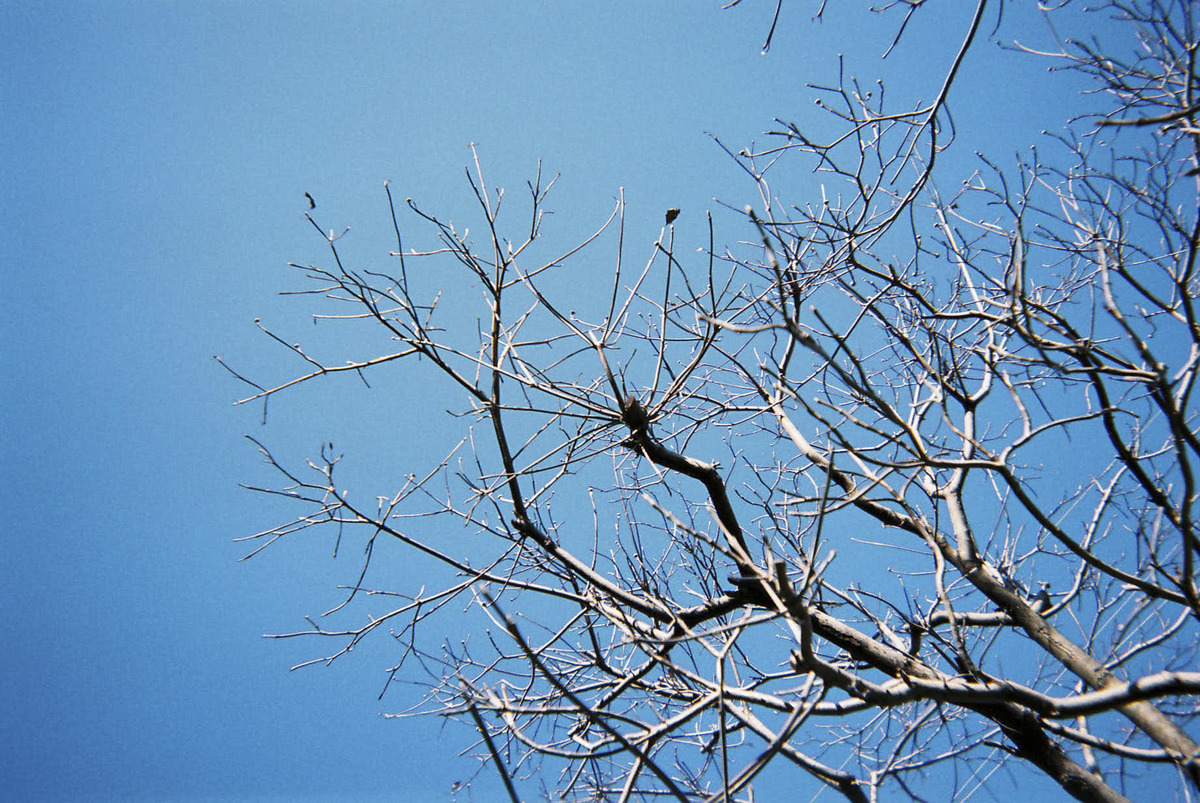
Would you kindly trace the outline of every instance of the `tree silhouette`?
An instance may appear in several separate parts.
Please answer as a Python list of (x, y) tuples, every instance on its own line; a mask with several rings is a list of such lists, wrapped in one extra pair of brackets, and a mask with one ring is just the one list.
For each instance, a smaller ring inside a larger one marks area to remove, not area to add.
[[(963, 60), (978, 48), (987, 4), (981, 0), (933, 102), (897, 110), (850, 79), (814, 91), (838, 132), (823, 138), (781, 119), (768, 149), (729, 151), (758, 190), (743, 218), (747, 241), (723, 249), (711, 214), (706, 254), (680, 256), (669, 224), (638, 268), (624, 259), (624, 200), (586, 240), (555, 252), (542, 235), (552, 181), (531, 179), (523, 219), (511, 223), (476, 159), (467, 176), (483, 226), (479, 244), (435, 213), (391, 199), (397, 246), (387, 271), (350, 268), (329, 233), (330, 264), (297, 266), (347, 317), (372, 323), (390, 346), (370, 358), (326, 364), (268, 331), (308, 367), (280, 385), (253, 385), (249, 403), (334, 373), (366, 375), (396, 361), (432, 367), (458, 395), (462, 441), (369, 506), (336, 483), (333, 445), (300, 470), (259, 447), (282, 480), (266, 489), (301, 506), (294, 520), (253, 536), (265, 545), (316, 527), (362, 532), (366, 558), (349, 598), (383, 594), (398, 604), (358, 627), (302, 631), (336, 640), (335, 658), (383, 627), (401, 648), (395, 676), (427, 680), (429, 708), (474, 725), (480, 750), (511, 794), (531, 779), (570, 798), (732, 800), (759, 778), (804, 774), (859, 802), (893, 785), (911, 796), (946, 783), (964, 797), (1004, 764), (1033, 766), (1078, 800), (1117, 800), (1143, 774), (1175, 773), (1184, 795), (1200, 789), (1200, 749), (1187, 732), (1197, 712), (1198, 537), (1194, 517), (1200, 438), (1192, 395), (1200, 359), (1198, 161), (1200, 157), (1200, 39), (1190, 2), (1109, 2), (1120, 27), (1107, 43), (1064, 40), (1058, 52), (1028, 55), (1086, 75), (1106, 106), (1045, 142), (1012, 170), (983, 154), (966, 178), (941, 165), (957, 134), (947, 106)], [(399, 589), (370, 589), (363, 582), (377, 541), (388, 538), (445, 571), (404, 578)], [(768, 177), (782, 158), (814, 170), (824, 194), (783, 200)], [(570, 274), (583, 254), (610, 259), (612, 278), (604, 299), (573, 296)], [(457, 646), (429, 622), (465, 606), (496, 626)], [(480, 296), (479, 323), (447, 313), (429, 281), (463, 287)], [(405, 207), (438, 238), (434, 248), (406, 251), (399, 222)], [(472, 537), (419, 538), (413, 521), (457, 520)], [(924, 2), (905, 2), (897, 39)], [(435, 413), (417, 409), (401, 415), (410, 427)]]

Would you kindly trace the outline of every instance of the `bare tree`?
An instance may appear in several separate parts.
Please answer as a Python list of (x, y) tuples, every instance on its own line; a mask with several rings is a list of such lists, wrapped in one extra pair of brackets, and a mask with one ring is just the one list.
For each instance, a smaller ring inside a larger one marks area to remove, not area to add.
[[(437, 247), (406, 251), (394, 202), (396, 249), (389, 270), (351, 269), (329, 233), (330, 264), (299, 266), (323, 296), (378, 328), (390, 349), (344, 363), (322, 363), (274, 333), (309, 368), (281, 385), (255, 387), (247, 403), (334, 373), (365, 375), (395, 361), (432, 366), (461, 397), (462, 442), (369, 506), (336, 483), (333, 447), (299, 471), (261, 450), (283, 480), (269, 489), (301, 507), (294, 520), (253, 536), (267, 543), (321, 526), (362, 532), (365, 560), (347, 598), (399, 600), (358, 627), (313, 626), (302, 633), (336, 640), (335, 657), (384, 627), (400, 647), (395, 676), (427, 679), (429, 708), (477, 727), (480, 752), (515, 798), (529, 779), (570, 798), (724, 800), (748, 794), (756, 778), (800, 772), (859, 802), (893, 785), (907, 795), (968, 796), (1001, 767), (1033, 766), (1078, 800), (1118, 800), (1143, 775), (1175, 772), (1181, 798), (1200, 790), (1200, 749), (1186, 731), (1198, 713), (1197, 466), (1200, 443), (1193, 393), (1200, 356), (1198, 171), (1200, 146), (1197, 10), (1190, 2), (1108, 2), (1119, 31), (1105, 44), (1066, 40), (1045, 58), (1090, 77), (1102, 108), (1010, 170), (983, 155), (967, 177), (941, 167), (955, 134), (948, 106), (960, 64), (977, 47), (987, 4), (981, 0), (933, 102), (898, 111), (848, 78), (814, 92), (842, 133), (822, 141), (781, 119), (771, 149), (729, 151), (759, 189), (744, 218), (748, 241), (719, 249), (712, 217), (706, 258), (680, 257), (670, 220), (642, 263), (628, 263), (623, 200), (589, 239), (556, 253), (541, 239), (550, 182), (530, 181), (525, 220), (509, 224), (477, 161), (467, 174), (483, 226), (480, 242), (409, 200), (406, 208), (437, 234)], [(370, 588), (363, 580), (381, 538), (448, 568), (393, 589)], [(780, 159), (802, 161), (820, 176), (823, 196), (784, 202), (768, 180)], [(611, 289), (602, 300), (573, 296), (569, 274), (583, 254), (612, 257)], [(498, 628), (454, 646), (426, 622), (463, 605)], [(445, 312), (427, 277), (482, 293), (478, 329)], [(471, 539), (442, 535), (439, 518), (467, 524)]]

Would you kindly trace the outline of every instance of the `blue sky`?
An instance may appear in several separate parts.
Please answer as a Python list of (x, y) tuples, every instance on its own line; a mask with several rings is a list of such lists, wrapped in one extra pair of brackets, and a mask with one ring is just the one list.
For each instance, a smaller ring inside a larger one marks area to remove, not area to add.
[[(463, 173), (474, 141), (490, 181), (518, 192), (541, 158), (547, 174), (562, 173), (553, 201), (553, 237), (568, 243), (603, 220), (622, 186), (629, 204), (626, 238), (650, 248), (667, 207), (680, 206), (679, 236), (703, 245), (703, 210), (754, 201), (754, 189), (705, 132), (738, 149), (763, 136), (776, 116), (819, 123), (803, 84), (834, 81), (837, 52), (865, 70), (883, 50), (878, 28), (851, 27), (834, 13), (820, 28), (809, 23), (810, 3), (785, 8), (772, 51), (759, 53), (775, 4), (758, 0), (721, 12), (718, 2), (581, 4), (463, 2), (440, 3), (0, 3), (0, 126), (5, 408), (3, 612), (5, 705), (0, 777), (14, 799), (393, 798), (400, 783), (412, 799), (447, 800), (472, 765), (454, 757), (471, 735), (459, 725), (379, 717), (397, 706), (378, 699), (388, 655), (368, 647), (328, 668), (287, 671), (326, 645), (264, 640), (261, 634), (304, 628), (303, 616), (328, 609), (347, 573), (330, 560), (328, 544), (294, 544), (246, 563), (234, 538), (273, 524), (276, 511), (237, 485), (262, 476), (258, 456), (240, 435), (248, 432), (298, 456), (331, 438), (370, 457), (365, 466), (402, 465), (445, 432), (386, 434), (353, 423), (389, 401), (378, 394), (343, 395), (335, 385), (275, 403), (264, 427), (257, 409), (231, 406), (242, 390), (211, 360), (215, 353), (255, 378), (283, 378), (298, 367), (256, 331), (253, 319), (304, 334), (304, 300), (276, 295), (299, 284), (286, 263), (318, 259), (324, 247), (302, 216), (309, 191), (325, 227), (353, 227), (344, 245), (363, 260), (383, 260), (392, 244), (383, 183), (445, 217), (467, 214), (471, 201)], [(986, 46), (968, 63), (965, 84), (979, 89), (952, 99), (966, 152), (993, 148), (1005, 159), (1044, 127), (1061, 125), (1065, 81)], [(897, 96), (931, 98), (968, 11), (956, 5), (890, 59)], [(1053, 91), (1029, 93), (1034, 82), (1052, 80)]]

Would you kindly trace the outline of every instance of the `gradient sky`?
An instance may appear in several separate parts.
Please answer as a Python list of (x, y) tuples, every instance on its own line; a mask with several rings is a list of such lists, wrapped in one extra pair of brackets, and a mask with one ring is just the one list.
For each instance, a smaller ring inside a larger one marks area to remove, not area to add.
[[(703, 210), (755, 201), (754, 187), (705, 132), (738, 149), (763, 136), (775, 116), (821, 124), (804, 83), (835, 81), (837, 52), (866, 71), (884, 49), (878, 34), (896, 21), (853, 27), (833, 13), (821, 27), (809, 22), (817, 3), (787, 3), (770, 54), (759, 53), (775, 3), (753, 0), (722, 12), (719, 3), (379, 2), (10, 2), (0, 2), (0, 195), (4, 372), (2, 625), (6, 649), (0, 783), (11, 799), (398, 799), (449, 801), (474, 764), (454, 756), (472, 737), (468, 728), (435, 720), (384, 720), (399, 701), (377, 699), (389, 660), (384, 644), (325, 667), (288, 671), (329, 645), (261, 639), (263, 633), (304, 629), (303, 617), (332, 607), (350, 564), (331, 562), (329, 543), (293, 543), (244, 563), (234, 538), (277, 523), (276, 510), (237, 485), (264, 476), (246, 432), (298, 457), (330, 439), (375, 461), (415, 454), (455, 422), (438, 418), (423, 432), (384, 432), (352, 423), (389, 400), (379, 393), (344, 396), (337, 384), (275, 402), (265, 427), (256, 408), (231, 406), (242, 390), (211, 358), (216, 354), (255, 379), (283, 379), (300, 368), (256, 330), (254, 318), (301, 337), (311, 328), (303, 298), (276, 295), (300, 284), (286, 264), (322, 258), (325, 248), (303, 217), (309, 191), (327, 228), (353, 227), (343, 245), (365, 261), (382, 261), (393, 244), (383, 184), (448, 218), (467, 214), (472, 201), (463, 174), (475, 142), (490, 182), (519, 193), (541, 158), (547, 174), (561, 173), (549, 233), (564, 244), (601, 222), (624, 187), (633, 254), (648, 255), (666, 207), (680, 206), (679, 238), (704, 245)], [(968, 63), (951, 107), (964, 137), (961, 151), (990, 150), (1007, 160), (1076, 103), (1068, 80), (986, 44)], [(889, 61), (897, 99), (931, 98), (956, 47), (969, 4), (944, 4)], [(1010, 8), (999, 38), (1044, 35), (1036, 20)], [(487, 768), (472, 793), (487, 800), (496, 781)]]

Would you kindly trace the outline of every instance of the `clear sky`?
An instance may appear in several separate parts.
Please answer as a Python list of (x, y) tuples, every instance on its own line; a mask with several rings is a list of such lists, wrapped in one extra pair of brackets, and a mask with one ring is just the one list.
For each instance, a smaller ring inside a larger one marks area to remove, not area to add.
[[(547, 174), (561, 173), (550, 232), (564, 244), (603, 220), (622, 186), (629, 204), (626, 238), (648, 254), (667, 207), (680, 206), (679, 237), (704, 245), (703, 210), (754, 201), (754, 188), (705, 132), (739, 150), (783, 118), (817, 120), (805, 82), (833, 83), (839, 51), (865, 68), (884, 50), (875, 28), (850, 27), (834, 14), (819, 28), (808, 19), (818, 3), (787, 3), (770, 54), (759, 54), (775, 3), (753, 0), (723, 12), (719, 2), (552, 3), (548, 2), (10, 2), (0, 3), (0, 264), (3, 275), (3, 588), (0, 599), (6, 658), (0, 667), (4, 693), (0, 784), (11, 799), (391, 799), (450, 800), (472, 765), (454, 755), (469, 742), (467, 728), (434, 720), (384, 720), (400, 700), (378, 699), (389, 658), (384, 646), (365, 648), (331, 666), (288, 671), (329, 645), (262, 639), (264, 633), (304, 629), (304, 616), (331, 608), (348, 564), (333, 565), (329, 543), (297, 543), (240, 564), (246, 548), (232, 539), (274, 524), (276, 511), (237, 485), (263, 476), (247, 432), (297, 456), (334, 437), (350, 451), (420, 453), (426, 434), (353, 427), (359, 413), (389, 402), (378, 395), (342, 399), (338, 386), (276, 403), (265, 427), (257, 409), (231, 406), (243, 390), (211, 359), (216, 354), (255, 378), (282, 379), (299, 368), (254, 328), (255, 317), (301, 337), (309, 326), (303, 299), (275, 295), (299, 284), (286, 263), (320, 258), (323, 246), (303, 217), (309, 191), (325, 227), (353, 227), (344, 245), (366, 261), (385, 259), (392, 242), (383, 184), (448, 218), (467, 213), (472, 200), (462, 174), (475, 142), (490, 181), (518, 193), (541, 157)], [(967, 64), (966, 91), (952, 98), (965, 150), (995, 148), (1002, 160), (1063, 119), (1067, 82), (986, 46)], [(970, 4), (942, 4), (938, 26), (920, 28), (891, 61), (897, 96), (931, 98), (952, 55)], [(1001, 38), (1041, 31), (1011, 8)], [(488, 769), (474, 799), (495, 788)]]

